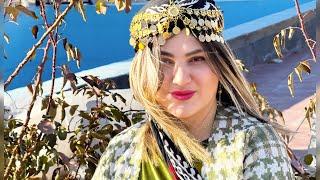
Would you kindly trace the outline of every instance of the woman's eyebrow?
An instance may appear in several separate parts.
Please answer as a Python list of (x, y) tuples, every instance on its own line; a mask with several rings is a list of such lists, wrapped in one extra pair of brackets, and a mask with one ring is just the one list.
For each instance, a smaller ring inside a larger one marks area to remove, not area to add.
[[(201, 49), (198, 49), (194, 50), (185, 54), (187, 57), (198, 53), (203, 52), (203, 50)], [(172, 57), (174, 57), (174, 55), (166, 51), (161, 50), (161, 55)]]

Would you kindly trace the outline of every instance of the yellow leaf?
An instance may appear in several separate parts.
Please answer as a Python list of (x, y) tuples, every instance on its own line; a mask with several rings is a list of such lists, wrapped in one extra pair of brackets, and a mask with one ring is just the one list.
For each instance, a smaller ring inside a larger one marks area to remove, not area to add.
[(292, 27), (289, 29), (288, 38), (290, 40), (291, 40), (293, 36), (294, 32), (294, 29)]
[(86, 22), (86, 15), (83, 2), (82, 0), (76, 0), (74, 6), (76, 9), (81, 15), (84, 21)]
[(9, 44), (10, 40), (9, 36), (5, 33), (4, 34), (4, 38), (7, 44)]
[(273, 39), (273, 45), (278, 56), (279, 57), (281, 58), (282, 56), (280, 42), (280, 37), (278, 33)]
[(294, 97), (294, 93), (293, 78), (293, 73), (290, 73), (289, 77), (288, 75), (288, 86), (291, 96)]
[(297, 74), (300, 82), (302, 82), (302, 72), (305, 72), (309, 74), (311, 73), (311, 71), (309, 63), (307, 61), (304, 61), (300, 62), (298, 66), (295, 68), (294, 69), (295, 73)]
[(280, 43), (281, 47), (285, 47), (285, 41), (286, 33), (286, 29), (282, 29), (280, 33), (281, 37), (281, 42)]
[(69, 50), (68, 50), (70, 54), (72, 59), (75, 59), (75, 52), (73, 48), (69, 48)]
[(256, 83), (251, 83), (251, 87), (254, 93), (255, 92), (257, 91)]
[(105, 15), (106, 13), (107, 8), (106, 4), (104, 0), (97, 0), (96, 5), (96, 12), (97, 14), (101, 14)]
[(300, 62), (299, 66), (300, 64), (301, 68), (303, 71), (308, 73), (309, 75), (311, 73), (311, 69), (309, 64), (308, 61), (303, 61), (301, 62)]
[(121, 11), (125, 9), (125, 5), (123, 1), (121, 0), (115, 0), (115, 5), (118, 11)]
[(36, 12), (32, 11), (21, 5), (17, 5), (16, 8), (20, 11), (26, 14), (27, 15), (28, 15), (33, 18), (37, 20), (38, 18), (35, 13)]
[(300, 82), (302, 82), (301, 71), (299, 67), (301, 66), (299, 65), (298, 67), (294, 68), (294, 70), (298, 77)]
[(81, 55), (80, 50), (76, 47), (74, 48), (75, 56), (76, 61), (77, 60), (81, 60)]

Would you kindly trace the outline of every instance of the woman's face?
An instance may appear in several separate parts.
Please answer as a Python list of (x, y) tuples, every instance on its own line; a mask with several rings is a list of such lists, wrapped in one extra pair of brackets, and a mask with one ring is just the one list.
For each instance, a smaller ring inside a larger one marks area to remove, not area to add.
[(218, 84), (218, 77), (211, 69), (207, 63), (205, 53), (202, 48), (197, 39), (191, 35), (187, 36), (184, 29), (179, 34), (167, 39), (165, 44), (161, 48), (161, 70), (163, 74), (163, 81), (160, 88), (157, 93), (156, 97), (158, 102), (165, 107), (168, 112), (182, 120), (186, 120), (203, 117), (212, 110), (212, 106), (216, 101), (216, 95)]

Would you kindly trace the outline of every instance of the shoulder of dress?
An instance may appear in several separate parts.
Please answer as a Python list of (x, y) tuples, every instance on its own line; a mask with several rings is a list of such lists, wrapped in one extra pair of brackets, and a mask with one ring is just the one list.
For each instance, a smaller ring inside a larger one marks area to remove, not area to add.
[(146, 123), (146, 120), (143, 120), (139, 122), (135, 124), (134, 124), (122, 131), (112, 138), (109, 144), (111, 146), (120, 142), (123, 143), (131, 143), (133, 139), (137, 134), (137, 133), (142, 126)]
[(245, 114), (240, 114), (236, 107), (232, 106), (227, 106), (229, 107), (220, 108), (218, 113), (217, 111), (217, 113), (216, 118), (214, 124), (215, 128), (222, 129), (231, 129), (235, 131), (239, 131), (239, 130), (243, 131), (247, 131), (253, 129), (257, 127), (262, 127), (269, 126), (270, 124), (266, 122), (264, 122), (253, 116), (245, 112), (243, 113)]
[[(142, 127), (146, 120), (143, 120), (127, 128), (112, 138), (109, 143), (106, 149), (102, 155), (100, 159), (94, 175), (94, 179), (123, 179), (124, 175), (133, 177), (137, 175), (135, 171), (139, 168), (138, 159), (139, 161), (139, 155), (137, 150), (136, 152), (136, 145), (138, 141), (137, 136), (138, 131)], [(128, 177), (124, 179), (129, 179)]]

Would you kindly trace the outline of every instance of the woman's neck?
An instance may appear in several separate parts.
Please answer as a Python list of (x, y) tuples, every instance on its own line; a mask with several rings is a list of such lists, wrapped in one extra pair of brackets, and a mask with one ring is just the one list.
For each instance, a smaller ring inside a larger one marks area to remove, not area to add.
[(197, 140), (202, 141), (206, 139), (211, 135), (214, 119), (216, 112), (217, 108), (217, 104), (215, 100), (213, 103), (207, 106), (207, 108), (202, 110), (201, 112), (197, 113), (191, 117), (189, 117), (181, 120), (185, 123), (185, 124), (190, 133), (194, 136)]

